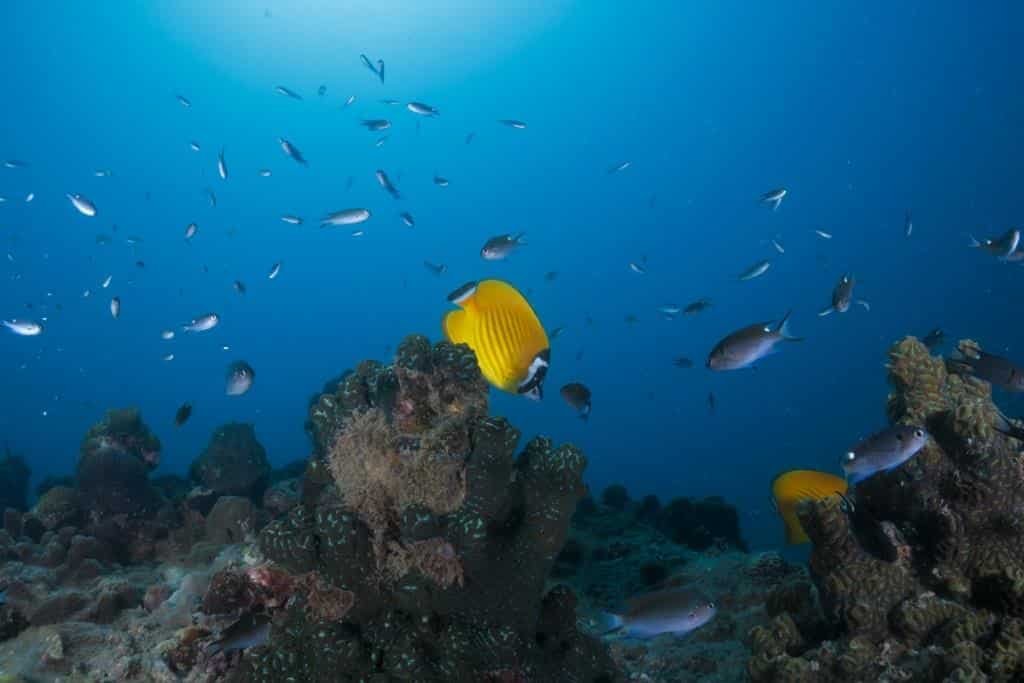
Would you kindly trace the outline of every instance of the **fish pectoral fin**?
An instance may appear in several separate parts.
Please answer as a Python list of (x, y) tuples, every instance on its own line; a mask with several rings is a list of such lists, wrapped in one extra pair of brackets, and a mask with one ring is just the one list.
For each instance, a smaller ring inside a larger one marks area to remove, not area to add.
[(860, 305), (865, 308), (866, 311), (870, 312), (871, 308), (870, 303), (865, 300), (859, 299), (855, 301), (859, 305)]
[(834, 310), (835, 309), (831, 306), (830, 306), (818, 312), (818, 316), (821, 317), (827, 316), (831, 314)]

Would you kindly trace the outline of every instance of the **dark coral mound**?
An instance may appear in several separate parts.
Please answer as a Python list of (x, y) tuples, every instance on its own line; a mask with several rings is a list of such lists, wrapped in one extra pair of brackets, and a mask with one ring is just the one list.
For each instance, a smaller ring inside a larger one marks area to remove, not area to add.
[(0, 511), (10, 507), (19, 510), (26, 510), (28, 485), (30, 477), (30, 469), (22, 457), (12, 454), (8, 449), (5, 454), (0, 460)]
[(422, 681), (615, 681), (621, 678), (603, 645), (576, 630), (575, 597), (563, 587), (545, 593), (545, 581), (566, 538), (571, 516), (584, 491), (581, 477), (586, 461), (579, 449), (536, 438), (515, 458), (519, 433), (505, 419), (487, 417), (487, 389), (468, 347), (441, 343), (431, 347), (426, 337), (414, 336), (404, 340), (391, 367), (365, 361), (331, 393), (322, 395), (312, 407), (309, 423), (319, 456), (306, 468), (302, 502), (259, 534), (263, 554), (296, 576), (314, 572), (330, 586), (354, 594), (354, 604), (343, 620), (324, 619), (296, 600), (275, 619), (269, 646), (247, 653), (240, 681), (314, 681), (399, 680)]
[[(885, 680), (942, 681), (1024, 681), (1024, 467), (1020, 443), (995, 430), (997, 415), (988, 384), (947, 371), (946, 364), (915, 339), (907, 337), (890, 350), (888, 414), (893, 422), (925, 425), (934, 438), (915, 458), (893, 471), (876, 475), (857, 486), (855, 511), (850, 513), (835, 499), (803, 504), (798, 514), (813, 543), (811, 569), (832, 635), (829, 642), (807, 638), (801, 616), (783, 610), (770, 625), (752, 632), (753, 656), (747, 668), (754, 681), (852, 681)], [(974, 343), (961, 342), (961, 350), (969, 353)]]
[(82, 506), (96, 516), (139, 513), (153, 509), (160, 502), (157, 493), (148, 480), (149, 472), (159, 464), (161, 443), (144, 423), (137, 409), (109, 410), (104, 419), (89, 429), (81, 444), (76, 479)]
[(206, 448), (192, 464), (190, 470), (190, 477), (218, 495), (229, 496), (243, 496), (258, 501), (266, 488), (271, 470), (265, 450), (256, 438), (253, 425), (241, 423), (228, 423), (215, 430)]
[(717, 544), (724, 544), (745, 551), (747, 547), (740, 534), (739, 516), (735, 507), (725, 502), (721, 497), (714, 496), (699, 500), (695, 500), (683, 497), (675, 498), (657, 513), (656, 522), (657, 527), (675, 542), (695, 550), (705, 550)]

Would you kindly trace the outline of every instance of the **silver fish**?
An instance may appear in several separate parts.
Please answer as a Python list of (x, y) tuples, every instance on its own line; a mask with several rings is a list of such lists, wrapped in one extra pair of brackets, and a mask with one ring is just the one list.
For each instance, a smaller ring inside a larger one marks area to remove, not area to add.
[(894, 425), (865, 439), (850, 449), (842, 458), (842, 467), (848, 479), (854, 484), (864, 480), (877, 473), (890, 470), (902, 464), (919, 452), (929, 440), (929, 433), (922, 427), (910, 425)]
[(165, 329), (161, 331), (160, 336), (162, 340), (171, 340), (175, 337), (175, 332), (170, 329)]
[(83, 215), (89, 217), (93, 217), (97, 215), (97, 210), (94, 204), (87, 198), (79, 194), (66, 194), (66, 196), (77, 211)]
[(500, 119), (498, 122), (504, 126), (516, 129), (526, 129), (528, 125), (524, 122), (519, 120), (507, 119)]
[(905, 216), (904, 229), (905, 237), (909, 238), (912, 234), (913, 230), (913, 223), (911, 213), (909, 210), (905, 211)]
[(779, 254), (784, 254), (785, 250), (783, 246), (776, 240), (772, 239), (771, 242), (772, 245)]
[(307, 167), (308, 164), (301, 151), (289, 141), (283, 138), (278, 138), (278, 141), (284, 153), (298, 163)]
[(998, 238), (979, 241), (972, 236), (969, 236), (969, 247), (981, 249), (1000, 258), (1007, 258), (1016, 251), (1021, 239), (1021, 231), (1018, 229), (1010, 229)]
[(419, 102), (409, 102), (407, 105), (407, 109), (411, 112), (419, 115), (433, 117), (439, 116), (439, 111), (435, 108), (429, 105)]
[(623, 161), (611, 166), (606, 170), (609, 175), (623, 171), (627, 169), (632, 165), (632, 161)]
[(622, 613), (609, 615), (612, 628), (605, 633), (620, 631), (629, 637), (648, 638), (665, 633), (686, 634), (699, 628), (713, 619), (717, 612), (715, 604), (699, 593), (688, 589), (669, 589), (644, 594), (628, 600)]
[(26, 195), (25, 200), (26, 203), (29, 203), (33, 201), (35, 197), (35, 193), (31, 192)]
[(360, 122), (361, 125), (367, 128), (367, 130), (375, 132), (388, 129), (391, 125), (390, 121), (383, 119), (367, 119)]
[(380, 186), (395, 199), (400, 199), (401, 197), (399, 192), (392, 183), (384, 170), (378, 169), (375, 174)]
[(415, 220), (413, 216), (408, 212), (403, 212), (399, 215), (401, 219), (406, 226), (410, 228), (415, 227)]
[(737, 278), (742, 281), (746, 281), (754, 279), (761, 276), (770, 268), (771, 264), (770, 260), (763, 260), (757, 262), (746, 269)]
[(822, 230), (817, 229), (813, 231), (817, 234), (817, 235), (823, 239), (830, 240), (834, 237), (832, 234)]
[(272, 175), (272, 171), (269, 169), (261, 169), (257, 172), (260, 177), (269, 177)]
[(101, 285), (102, 288), (108, 288), (111, 283), (112, 279), (112, 275), (107, 275), (102, 282)]
[(281, 218), (282, 221), (293, 225), (299, 225), (303, 223), (303, 219), (301, 217), (293, 215), (282, 215)]
[(301, 95), (290, 89), (284, 86), (279, 85), (275, 87), (275, 92), (281, 95), (294, 99), (299, 100), (303, 99)]
[(637, 274), (643, 275), (647, 273), (646, 269), (642, 266), (635, 262), (631, 262), (627, 265), (631, 271)]
[(773, 327), (769, 322), (756, 323), (740, 329), (730, 334), (716, 344), (709, 355), (705, 365), (710, 369), (716, 371), (735, 370), (749, 367), (755, 362), (775, 351), (776, 345), (783, 341), (801, 341), (800, 338), (790, 336), (788, 326), (790, 312), (787, 313), (781, 321)]
[(249, 364), (243, 361), (236, 361), (231, 364), (228, 369), (226, 379), (226, 394), (230, 396), (239, 396), (246, 393), (252, 387), (255, 376), (255, 372)]
[(673, 317), (681, 313), (683, 309), (677, 305), (671, 304), (658, 307), (657, 311), (668, 317)]
[(481, 256), (486, 260), (492, 261), (499, 260), (503, 260), (517, 248), (526, 245), (525, 236), (525, 232), (514, 234), (505, 234), (492, 237), (486, 241), (481, 250)]
[(760, 203), (771, 207), (773, 211), (777, 210), (783, 199), (787, 196), (788, 192), (787, 188), (777, 188), (764, 193), (759, 198)]
[(343, 108), (346, 108), (352, 105), (356, 100), (356, 95), (353, 94), (348, 97), (343, 105)]
[(233, 287), (236, 292), (243, 295), (246, 293), (247, 289), (243, 281), (238, 280), (233, 281)]
[(177, 101), (185, 108), (190, 108), (192, 105), (191, 101), (183, 95), (178, 94), (176, 97)]
[(98, 169), (94, 171), (94, 177), (111, 177), (112, 173), (109, 169)]
[(217, 199), (216, 195), (212, 189), (208, 188), (207, 187), (206, 192), (208, 200), (212, 208), (216, 208), (217, 204)]
[(193, 333), (204, 332), (212, 329), (219, 324), (219, 316), (214, 313), (209, 313), (198, 316), (182, 327), (184, 331)]
[(189, 146), (191, 150), (195, 152), (199, 152), (201, 149), (201, 147), (199, 143), (195, 141), (190, 141)]
[(374, 144), (375, 147), (378, 148), (382, 147), (387, 141), (389, 137), (385, 135), (377, 139)]
[(119, 317), (121, 309), (121, 302), (119, 297), (113, 297), (110, 302), (109, 307), (111, 316), (115, 319)]
[(20, 336), (35, 336), (39, 335), (43, 332), (44, 328), (42, 324), (38, 322), (29, 320), (22, 320), (14, 319), (12, 320), (3, 320), (2, 324), (13, 333)]
[(172, 361), (173, 361), (175, 357), (174, 353), (168, 353), (168, 354), (163, 355), (162, 360), (167, 362)]
[(275, 279), (279, 274), (282, 266), (282, 262), (275, 262), (272, 266), (268, 274), (267, 278), (271, 280)]
[(30, 165), (26, 162), (21, 160), (13, 159), (8, 159), (3, 162), (3, 167), (10, 169), (21, 169), (26, 168)]
[(440, 176), (435, 175), (433, 179), (434, 184), (441, 187), (448, 187), (450, 183), (448, 179)]
[(349, 225), (358, 224), (366, 221), (371, 217), (371, 213), (368, 209), (362, 208), (353, 208), (336, 211), (328, 214), (321, 219), (321, 227)]
[(356, 230), (353, 230), (350, 234), (350, 236), (354, 238), (358, 238), (363, 236), (365, 235), (365, 231), (360, 229)]
[(190, 240), (197, 234), (198, 226), (194, 223), (190, 223), (186, 228), (185, 234), (184, 236), (186, 240)]
[(225, 160), (224, 155), (224, 149), (222, 148), (218, 155), (217, 163), (217, 167), (218, 173), (222, 180), (227, 180), (228, 176), (228, 171)]

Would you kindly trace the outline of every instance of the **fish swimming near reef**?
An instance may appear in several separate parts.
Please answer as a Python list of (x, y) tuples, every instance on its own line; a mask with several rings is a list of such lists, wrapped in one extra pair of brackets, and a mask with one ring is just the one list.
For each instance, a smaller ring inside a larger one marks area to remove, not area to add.
[[(818, 316), (827, 316), (833, 312), (844, 313), (848, 311), (853, 300), (853, 292), (856, 281), (854, 277), (848, 274), (844, 274), (833, 289), (831, 300), (831, 305), (819, 312)], [(870, 304), (866, 301), (857, 299), (857, 303), (870, 310)]]
[(174, 423), (176, 427), (180, 427), (186, 423), (190, 417), (192, 412), (192, 405), (187, 402), (180, 406), (176, 412), (174, 419)]
[(929, 440), (929, 433), (920, 426), (896, 424), (863, 440), (850, 449), (842, 458), (842, 467), (851, 484), (856, 484), (880, 472), (888, 471), (901, 465), (919, 452)]
[(708, 623), (717, 613), (716, 605), (699, 592), (683, 588), (656, 591), (637, 596), (626, 601), (623, 613), (607, 615), (611, 627), (604, 634), (620, 632), (628, 637), (649, 638), (665, 633), (672, 633), (682, 635), (695, 630)]
[(520, 394), (535, 400), (543, 397), (543, 383), (548, 370), (550, 358), (550, 344), (544, 328), (533, 309), (523, 295), (510, 284), (499, 280), (485, 280), (464, 284), (449, 295), (448, 300), (462, 309), (446, 313), (442, 321), (442, 328), (447, 340), (454, 344), (465, 343), (475, 352), (480, 370), (489, 383), (503, 391)]
[(220, 652), (230, 652), (264, 645), (269, 642), (271, 622), (270, 617), (265, 614), (259, 613), (244, 616), (221, 632), (216, 640), (210, 644), (206, 651), (212, 654)]
[(796, 511), (798, 503), (805, 500), (822, 500), (831, 496), (845, 496), (848, 490), (848, 482), (844, 478), (825, 472), (798, 469), (781, 473), (772, 481), (771, 490), (773, 506), (783, 521), (787, 544), (799, 544), (806, 543), (810, 540), (800, 524)]
[(182, 326), (183, 331), (195, 333), (209, 331), (218, 325), (220, 320), (218, 315), (214, 313), (207, 313), (193, 319), (188, 323)]
[(526, 234), (522, 232), (515, 234), (505, 234), (492, 237), (487, 240), (481, 249), (481, 256), (486, 260), (503, 260), (519, 247), (527, 244), (524, 238)]
[(920, 341), (930, 350), (932, 350), (941, 344), (945, 338), (945, 332), (940, 328), (934, 328), (925, 335)]
[(801, 341), (802, 338), (790, 336), (788, 328), (790, 312), (788, 312), (774, 327), (768, 322), (756, 323), (740, 329), (730, 334), (717, 343), (710, 353), (706, 363), (708, 368), (717, 371), (741, 369), (748, 367), (758, 360), (774, 352), (778, 343), (784, 341)]
[(229, 396), (239, 396), (248, 392), (254, 383), (255, 373), (252, 367), (244, 361), (235, 361), (229, 367), (226, 376), (225, 393)]
[(743, 271), (738, 277), (739, 280), (746, 281), (754, 279), (764, 274), (771, 267), (771, 262), (767, 260), (763, 260), (755, 263)]
[(574, 382), (563, 385), (560, 390), (560, 394), (567, 404), (578, 412), (579, 417), (583, 420), (587, 421), (591, 412), (591, 392), (589, 388), (578, 382)]
[(972, 376), (1011, 392), (1024, 392), (1024, 369), (1008, 359), (994, 354), (990, 354), (978, 349), (971, 349), (966, 353), (956, 350), (946, 362), (947, 369), (958, 374), (964, 374)]

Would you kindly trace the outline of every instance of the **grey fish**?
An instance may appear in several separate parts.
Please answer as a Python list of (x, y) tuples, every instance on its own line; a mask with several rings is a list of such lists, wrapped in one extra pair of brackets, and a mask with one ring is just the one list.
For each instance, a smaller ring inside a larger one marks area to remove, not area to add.
[(190, 108), (192, 105), (191, 101), (183, 95), (178, 94), (176, 97), (177, 101), (185, 108)]
[(842, 467), (849, 480), (854, 484), (864, 480), (879, 472), (887, 471), (897, 467), (918, 453), (928, 441), (929, 434), (923, 427), (909, 425), (894, 425), (863, 440), (850, 449), (843, 457)]
[(970, 375), (1011, 392), (1024, 392), (1024, 369), (1004, 357), (976, 350), (976, 356), (965, 355), (959, 351), (954, 351), (953, 355), (947, 360), (947, 367), (954, 372)]
[(519, 120), (509, 119), (500, 119), (498, 122), (504, 126), (516, 129), (526, 129), (528, 125), (524, 122)]
[(237, 293), (244, 295), (246, 293), (247, 289), (244, 283), (238, 279), (233, 282), (233, 287)]
[(466, 135), (464, 142), (464, 144), (468, 144), (467, 145), (471, 143), (475, 137), (475, 132), (471, 132)]
[(207, 187), (206, 192), (208, 200), (212, 208), (216, 208), (217, 204), (217, 199), (216, 195), (212, 189), (208, 188)]
[(271, 280), (275, 279), (278, 276), (282, 266), (282, 262), (275, 262), (269, 272), (267, 277)]
[(395, 186), (392, 183), (384, 170), (378, 169), (375, 174), (380, 186), (395, 199), (400, 199), (401, 197), (399, 192)]
[(191, 150), (195, 152), (200, 152), (201, 148), (200, 144), (196, 141), (190, 141), (189, 146)]
[(385, 135), (379, 138), (375, 141), (374, 146), (378, 148), (382, 147), (387, 141), (389, 137)]
[(374, 65), (365, 54), (360, 54), (360, 58), (363, 64), (371, 71), (376, 75), (380, 76), (377, 69)]
[(385, 119), (364, 119), (359, 124), (367, 128), (367, 130), (375, 132), (388, 129), (391, 125), (390, 121)]
[(439, 111), (435, 108), (429, 105), (419, 102), (409, 102), (406, 107), (409, 111), (422, 116), (434, 117), (439, 116)]
[(299, 100), (303, 99), (301, 95), (290, 89), (284, 86), (279, 85), (275, 87), (275, 92), (284, 96), (294, 99)]
[(356, 100), (357, 99), (356, 95), (353, 94), (348, 97), (345, 102), (342, 106), (343, 109), (348, 107), (352, 105)]
[(429, 261), (424, 260), (423, 265), (429, 270), (436, 276), (440, 276), (447, 271), (447, 266), (444, 264), (435, 264)]
[(552, 329), (547, 333), (550, 341), (557, 339), (563, 333), (565, 328), (561, 326), (559, 326)]
[(400, 104), (401, 103), (397, 100), (393, 99), (382, 99), (381, 98), (380, 103), (391, 106)]
[(1017, 248), (1020, 242), (1021, 237), (1021, 233), (1019, 229), (1011, 229), (999, 237), (994, 239), (987, 239), (980, 241), (969, 235), (969, 247), (981, 249), (1000, 258), (1005, 258), (1010, 256)]
[(788, 326), (790, 312), (787, 312), (781, 321), (773, 327), (767, 322), (756, 323), (740, 329), (730, 334), (716, 344), (709, 355), (706, 364), (708, 368), (716, 371), (733, 370), (749, 367), (758, 360), (772, 353), (780, 341), (801, 341), (801, 338), (790, 336)]
[(620, 614), (609, 614), (612, 627), (607, 633), (620, 631), (628, 636), (640, 638), (649, 638), (665, 633), (686, 634), (708, 623), (718, 613), (714, 603), (698, 592), (687, 589), (676, 588), (651, 592), (632, 598), (626, 602), (624, 611)]
[(945, 335), (942, 329), (938, 328), (934, 328), (925, 335), (921, 340), (924, 345), (930, 350), (932, 350), (944, 341)]
[(212, 643), (207, 650), (210, 654), (242, 650), (267, 644), (270, 638), (271, 622), (270, 617), (262, 613), (246, 615), (221, 632), (217, 640)]
[(109, 306), (110, 314), (115, 320), (119, 318), (120, 313), (121, 309), (121, 300), (117, 297), (113, 297), (110, 302)]
[(628, 265), (629, 269), (635, 273), (642, 275), (645, 275), (647, 272), (646, 268), (640, 265), (635, 262), (630, 262)]
[(258, 171), (258, 175), (261, 177), (269, 177), (272, 175), (272, 171), (269, 169), (264, 168)]
[(328, 214), (321, 220), (321, 227), (359, 224), (369, 219), (371, 215), (370, 210), (363, 208), (353, 208), (336, 211)]
[(281, 221), (294, 225), (299, 225), (303, 223), (303, 219), (299, 216), (286, 214), (281, 216)]
[(112, 173), (109, 169), (97, 169), (93, 172), (95, 177), (111, 177)]
[(325, 95), (327, 91), (327, 89), (326, 85), (321, 84), (323, 85), (320, 85), (317, 92), (318, 96), (322, 96), (321, 97)]
[(436, 175), (433, 178), (433, 183), (438, 186), (443, 187), (449, 187), (450, 182), (447, 178)]
[(788, 193), (787, 188), (777, 188), (764, 193), (759, 198), (760, 203), (771, 207), (773, 211), (777, 210), (782, 201)]
[(2, 324), (13, 333), (20, 336), (35, 336), (39, 335), (43, 332), (44, 328), (42, 324), (35, 321), (13, 319), (15, 320), (3, 320)]
[(406, 226), (410, 228), (415, 227), (415, 220), (413, 216), (408, 212), (403, 212), (399, 215), (401, 219)]
[(518, 247), (526, 245), (524, 238), (525, 233), (519, 233), (515, 234), (505, 234), (492, 237), (486, 241), (481, 250), (481, 256), (486, 260), (503, 260)]
[(3, 162), (4, 167), (10, 169), (19, 169), (26, 168), (30, 165), (26, 162), (21, 160), (13, 159), (8, 159)]
[(184, 236), (186, 240), (191, 240), (196, 234), (198, 229), (197, 224), (191, 222), (186, 228)]
[(377, 59), (377, 69), (376, 71), (380, 80), (382, 84), (385, 79), (385, 65), (382, 59)]
[(770, 260), (762, 260), (752, 265), (743, 271), (738, 277), (739, 280), (746, 281), (754, 279), (761, 276), (770, 268), (771, 264)]
[(217, 165), (218, 173), (222, 180), (227, 180), (228, 176), (228, 171), (225, 160), (223, 147), (218, 154)]
[(632, 161), (624, 161), (611, 166), (606, 170), (609, 175), (623, 171), (627, 169), (632, 165)]
[(228, 368), (226, 379), (225, 391), (228, 396), (239, 396), (244, 394), (250, 390), (253, 384), (255, 377), (255, 373), (251, 366), (244, 361), (235, 361)]
[(913, 223), (911, 213), (908, 209), (905, 213), (904, 229), (905, 237), (909, 238), (912, 234), (913, 230)]
[(278, 138), (278, 141), (284, 153), (298, 163), (304, 166), (308, 165), (308, 164), (301, 151), (289, 141), (283, 138)]
[(198, 316), (183, 326), (183, 331), (196, 333), (211, 330), (219, 324), (219, 316), (214, 313), (209, 313)]
[(1000, 410), (996, 407), (996, 415), (993, 426), (995, 430), (1005, 435), (1020, 441), (1024, 441), (1024, 428), (1019, 424), (1019, 420), (1015, 420), (1008, 417)]
[(856, 282), (855, 278), (845, 273), (840, 279), (833, 290), (831, 300), (831, 305), (820, 312), (818, 316), (826, 316), (833, 312), (844, 313), (848, 311), (852, 300), (853, 290)]
[(684, 356), (680, 356), (675, 358), (673, 362), (674, 366), (684, 369), (688, 369), (694, 367), (694, 362), (689, 358)]
[(97, 210), (94, 204), (87, 198), (79, 194), (66, 194), (66, 196), (78, 212), (85, 216), (90, 217), (96, 216)]
[(711, 300), (707, 298), (702, 298), (688, 304), (683, 310), (683, 314), (696, 314), (706, 310), (712, 306)]
[(581, 383), (577, 382), (570, 382), (561, 387), (560, 394), (567, 404), (578, 412), (579, 417), (583, 420), (587, 421), (591, 412), (592, 406), (592, 395), (590, 389)]

